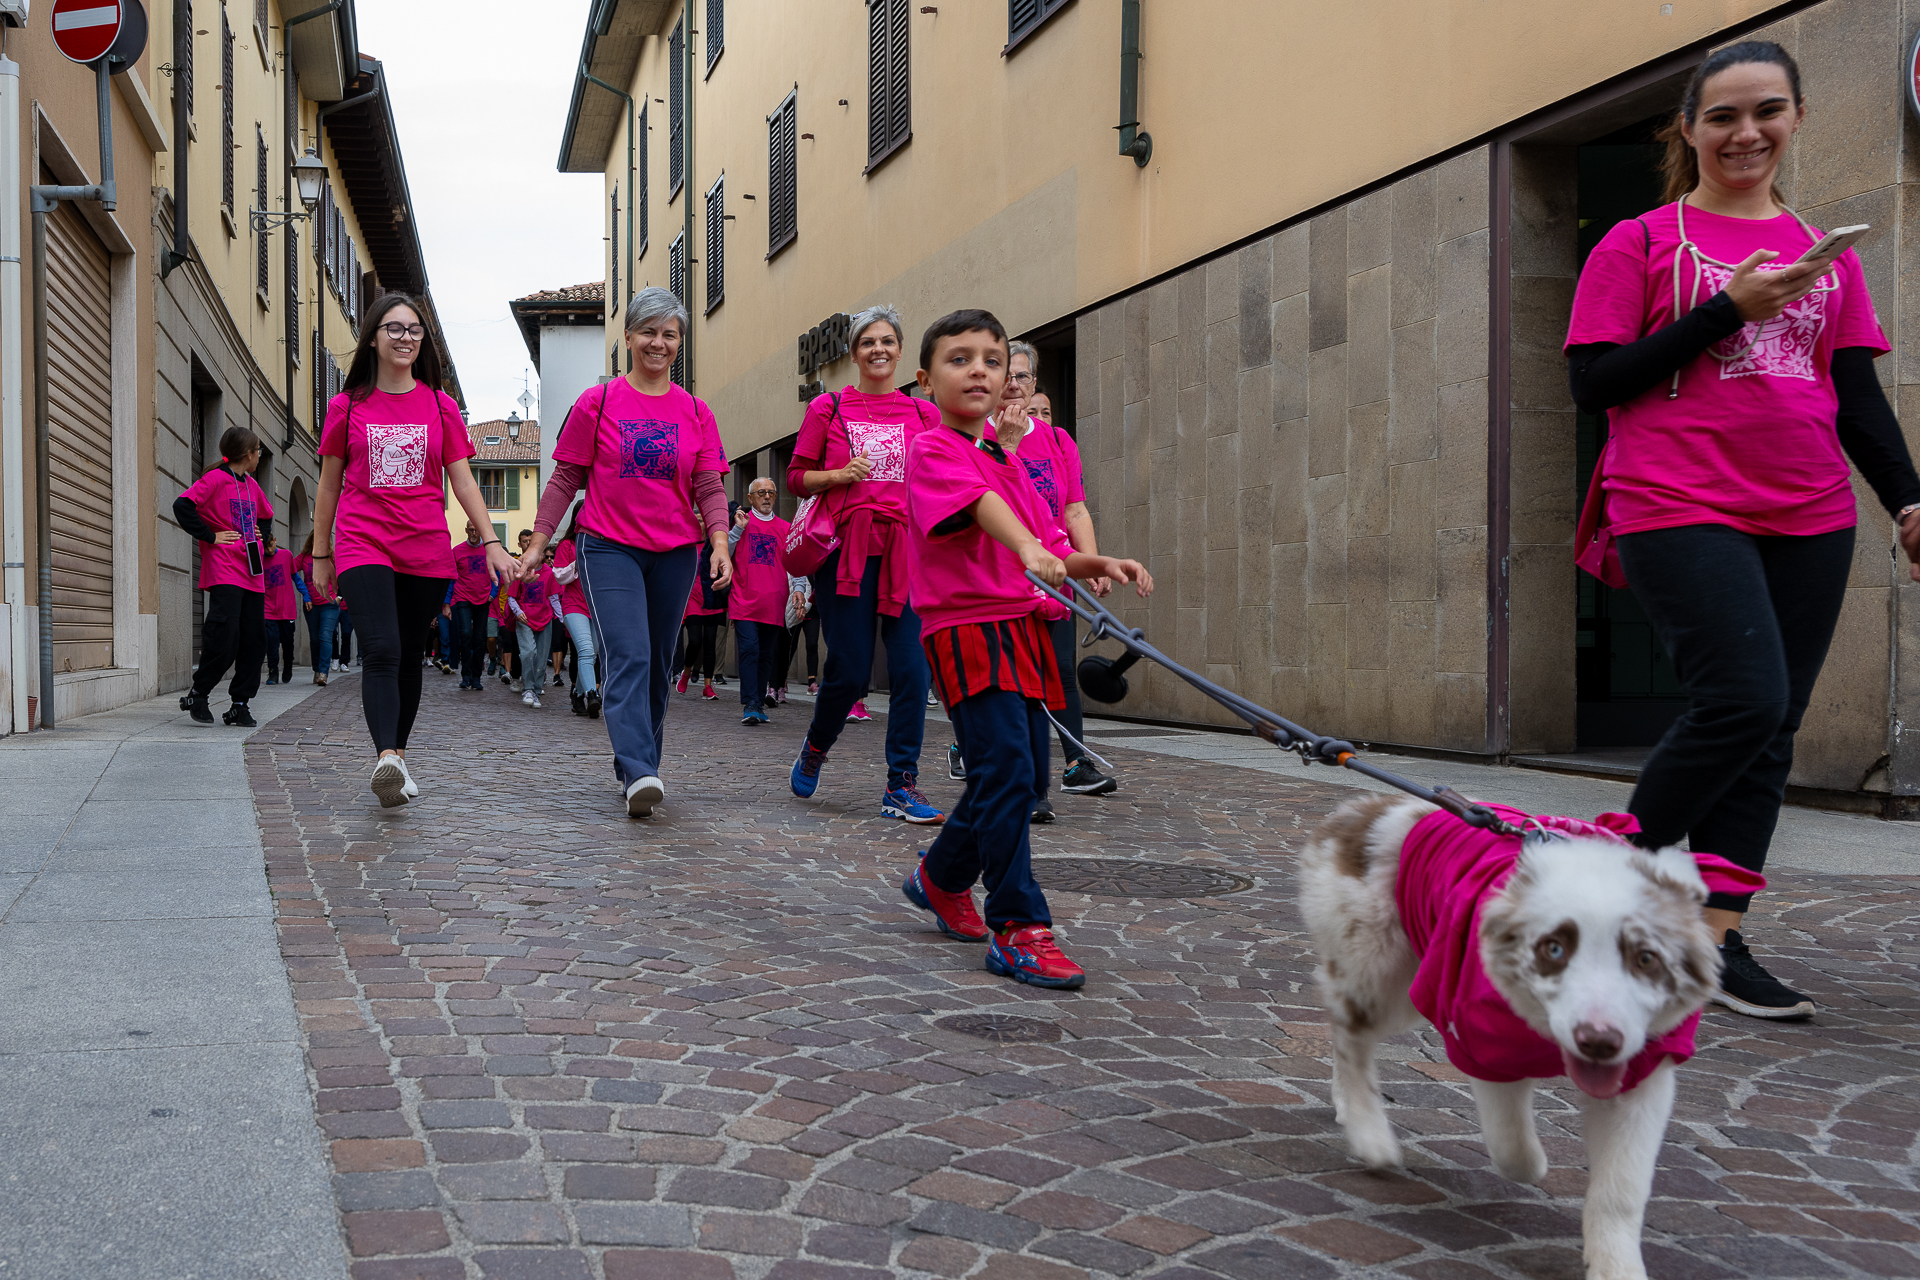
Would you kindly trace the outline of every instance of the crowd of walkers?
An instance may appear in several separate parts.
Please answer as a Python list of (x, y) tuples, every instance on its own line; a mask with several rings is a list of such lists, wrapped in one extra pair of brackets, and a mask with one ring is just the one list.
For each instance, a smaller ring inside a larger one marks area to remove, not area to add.
[[(574, 712), (604, 720), (626, 814), (645, 818), (669, 800), (662, 749), (674, 694), (719, 698), (722, 650), (734, 645), (742, 723), (759, 729), (777, 717), (801, 646), (812, 708), (785, 781), (795, 798), (832, 794), (846, 725), (863, 720), (878, 653), (887, 688), (882, 815), (939, 830), (902, 887), (951, 937), (988, 943), (987, 968), (1039, 986), (1078, 987), (1085, 974), (1061, 953), (1030, 865), (1029, 824), (1052, 819), (1052, 740), (1060, 742), (1063, 791), (1099, 795), (1117, 787), (1083, 743), (1072, 617), (1030, 580), (1152, 590), (1142, 565), (1100, 553), (1073, 438), (1053, 425), (1036, 352), (983, 310), (953, 311), (922, 332), (913, 396), (902, 390), (906, 328), (891, 307), (863, 310), (850, 325), (855, 381), (807, 405), (784, 481), (801, 506), (783, 519), (774, 477), (759, 477), (730, 505), (720, 431), (709, 408), (670, 379), (690, 317), (673, 293), (643, 288), (623, 315), (631, 372), (586, 391), (567, 413), (534, 525), (510, 553), (493, 529), (466, 460), (474, 451), (413, 301), (391, 294), (370, 307), (342, 391), (327, 408), (313, 533), (294, 556), (272, 540), (273, 510), (254, 477), (260, 442), (242, 427), (225, 432), (220, 460), (174, 504), (179, 526), (202, 543), (203, 655), (182, 708), (209, 723), (208, 695), (230, 668), (228, 724), (248, 726), (258, 684), (291, 680), (295, 623), (305, 617), (320, 685), (359, 636), (362, 701), (375, 755), (370, 788), (390, 808), (420, 795), (405, 758), (428, 662), (476, 692), (495, 671), (534, 709), (549, 686), (570, 683)], [(1856, 556), (1851, 458), (1887, 512), (1920, 580), (1920, 482), (1873, 365), (1888, 349), (1854, 252), (1828, 243), (1783, 203), (1772, 181), (1806, 112), (1793, 59), (1777, 45), (1755, 41), (1718, 50), (1697, 69), (1667, 130), (1667, 204), (1608, 230), (1582, 270), (1566, 344), (1573, 400), (1610, 423), (1575, 546), (1581, 566), (1615, 586), (1631, 583), (1685, 686), (1690, 705), (1648, 760), (1629, 806), (1649, 847), (1688, 842), (1756, 872), (1763, 867), (1792, 762), (1793, 739), (1824, 661)], [(1740, 932), (1751, 895), (1713, 895), (1704, 909), (1723, 946), (1720, 1003), (1757, 1017), (1805, 1017), (1813, 1002), (1770, 976)], [(943, 813), (919, 787), (929, 703), (946, 708), (948, 775), (965, 783), (959, 803)], [(443, 492), (468, 514), (465, 541), (448, 546)]]

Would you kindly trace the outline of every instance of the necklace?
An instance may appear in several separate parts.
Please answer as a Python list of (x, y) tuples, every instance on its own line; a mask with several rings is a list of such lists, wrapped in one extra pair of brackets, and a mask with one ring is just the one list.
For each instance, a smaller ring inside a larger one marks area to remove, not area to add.
[[(1739, 264), (1724, 262), (1706, 255), (1697, 243), (1691, 240), (1685, 227), (1684, 214), (1687, 203), (1684, 194), (1676, 203), (1676, 228), (1679, 239), (1673, 258), (1673, 319), (1677, 320), (1699, 305), (1698, 296), (1706, 264), (1732, 272)], [(1724, 356), (1710, 346), (1705, 353), (1724, 365), (1744, 358), (1765, 337), (1772, 320), (1759, 322), (1751, 341), (1734, 353)], [(1683, 255), (1691, 257), (1693, 272), (1685, 310), (1681, 306), (1681, 264)], [(1810, 292), (1829, 293), (1839, 289), (1837, 273), (1821, 275)], [(1782, 206), (1809, 236), (1810, 241), (1817, 243), (1819, 237), (1791, 207)], [(1679, 398), (1680, 369), (1673, 373), (1667, 400)]]

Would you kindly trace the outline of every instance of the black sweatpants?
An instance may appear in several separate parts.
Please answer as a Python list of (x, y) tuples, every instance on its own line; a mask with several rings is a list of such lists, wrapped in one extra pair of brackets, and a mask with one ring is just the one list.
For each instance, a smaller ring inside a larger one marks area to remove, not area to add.
[(683, 669), (693, 678), (711, 680), (716, 671), (717, 638), (726, 619), (724, 614), (709, 615), (691, 615), (684, 620), (686, 650)]
[(422, 686), (421, 660), (432, 622), (444, 601), (449, 580), (398, 573), (385, 565), (361, 565), (339, 574), (339, 590), (351, 610), (360, 639), (363, 708), (376, 752), (405, 749), (418, 709)]
[(1055, 718), (1063, 759), (1068, 766), (1082, 757), (1083, 751), (1068, 738), (1084, 743), (1083, 710), (1076, 677), (1076, 649), (1075, 618), (1071, 614), (1067, 618), (1051, 621), (1047, 625), (1065, 694), (1066, 706)]
[(203, 697), (209, 694), (230, 666), (234, 669), (228, 692), (232, 702), (247, 703), (259, 690), (266, 649), (263, 593), (231, 584), (208, 588), (208, 605), (202, 621), (201, 659), (193, 677), (192, 692)]
[(294, 659), (295, 623), (293, 619), (267, 620), (264, 625), (265, 649), (267, 673), (270, 679), (277, 676), (282, 683), (291, 681)]
[[(1689, 699), (1689, 707), (1648, 757), (1629, 805), (1650, 848), (1690, 839), (1692, 850), (1713, 853), (1751, 871), (1763, 869), (1792, 764), (1793, 742), (1820, 672), (1842, 607), (1854, 543), (1853, 528), (1809, 536), (1754, 536), (1720, 524), (1700, 524), (1622, 535), (1616, 540), (1630, 585), (1658, 633)], [(1745, 912), (1753, 896), (1715, 892), (1707, 906)]]

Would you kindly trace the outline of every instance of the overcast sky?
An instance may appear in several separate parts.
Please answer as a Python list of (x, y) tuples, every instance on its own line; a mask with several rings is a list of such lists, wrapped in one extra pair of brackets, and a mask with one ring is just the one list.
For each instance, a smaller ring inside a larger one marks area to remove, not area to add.
[(590, 0), (542, 0), (533, 8), (506, 0), (472, 0), (454, 7), (409, 0), (359, 0), (356, 7), (361, 52), (383, 61), (434, 301), (442, 318), (472, 420), (498, 419), (517, 409), (524, 379), (539, 394), (531, 359), (507, 307), (510, 300), (533, 292), (601, 279), (604, 260), (599, 175), (558, 173), (556, 164)]

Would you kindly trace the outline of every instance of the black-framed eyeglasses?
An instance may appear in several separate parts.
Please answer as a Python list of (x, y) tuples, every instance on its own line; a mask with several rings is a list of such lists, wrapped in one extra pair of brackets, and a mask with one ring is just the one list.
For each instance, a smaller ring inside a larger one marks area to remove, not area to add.
[(1010, 373), (1007, 380), (1017, 385), (1022, 385), (1032, 383), (1035, 376), (1031, 373)]
[(420, 324), (407, 325), (396, 322), (390, 322), (381, 326), (388, 337), (393, 340), (397, 341), (407, 338), (418, 340), (424, 337), (425, 331), (424, 326)]

